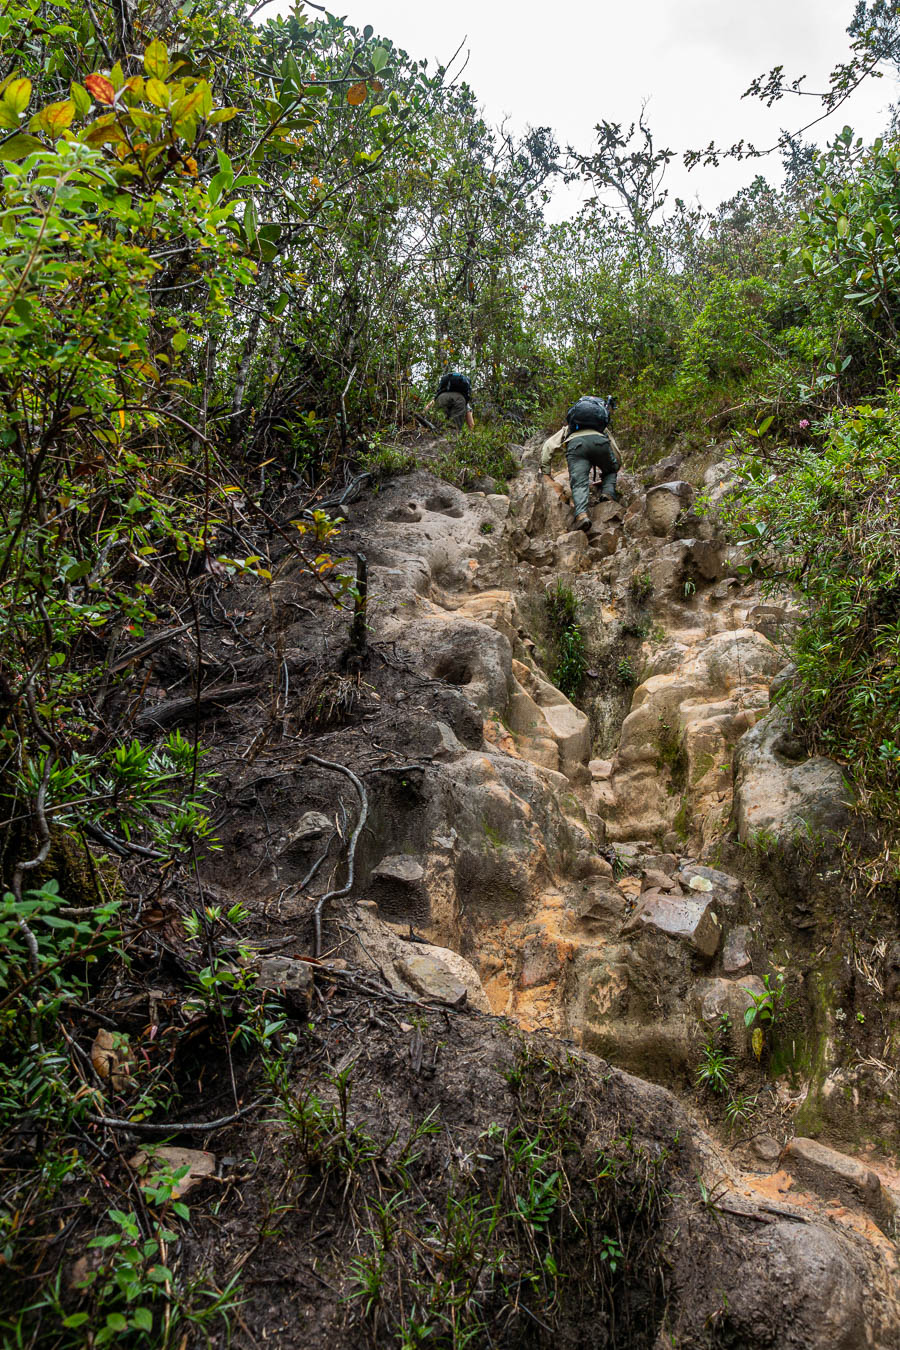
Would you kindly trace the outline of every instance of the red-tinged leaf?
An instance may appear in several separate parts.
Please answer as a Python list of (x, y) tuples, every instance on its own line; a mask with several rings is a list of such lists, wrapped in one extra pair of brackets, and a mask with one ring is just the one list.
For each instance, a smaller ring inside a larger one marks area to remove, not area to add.
[(115, 89), (109, 79), (100, 74), (91, 74), (84, 80), (85, 86), (97, 102), (111, 106), (115, 100)]
[(383, 83), (379, 80), (370, 78), (368, 81), (368, 88), (374, 93), (380, 93), (384, 87)]
[(57, 136), (70, 126), (74, 118), (76, 109), (73, 100), (67, 100), (52, 103), (43, 108), (36, 119), (40, 128), (50, 135)]
[(124, 141), (124, 136), (121, 130), (111, 118), (101, 118), (96, 121), (82, 133), (80, 139), (90, 145), (96, 146), (104, 144), (113, 144)]
[(364, 80), (352, 85), (349, 89), (347, 95), (347, 101), (352, 106), (358, 106), (365, 102), (367, 95), (367, 86)]

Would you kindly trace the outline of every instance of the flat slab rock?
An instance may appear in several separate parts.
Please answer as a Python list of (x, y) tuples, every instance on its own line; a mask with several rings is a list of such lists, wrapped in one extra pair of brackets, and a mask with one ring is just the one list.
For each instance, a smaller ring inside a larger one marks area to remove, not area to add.
[(457, 1006), (461, 1006), (468, 1001), (468, 991), (465, 985), (438, 959), (425, 953), (412, 953), (396, 960), (394, 964), (398, 974), (415, 990), (424, 997)]
[(891, 1234), (900, 1214), (900, 1195), (884, 1185), (878, 1174), (863, 1162), (825, 1146), (816, 1140), (798, 1136), (788, 1142), (782, 1158), (782, 1165), (804, 1185), (825, 1199), (854, 1203), (868, 1211), (880, 1228)]
[(381, 860), (373, 869), (371, 875), (373, 879), (378, 879), (406, 885), (415, 885), (422, 881), (425, 874), (422, 866), (413, 855), (391, 855)]
[(656, 891), (644, 892), (637, 909), (622, 930), (625, 935), (647, 929), (655, 930), (665, 935), (686, 942), (702, 955), (712, 957), (717, 951), (721, 936), (721, 931), (711, 899), (694, 899), (687, 897), (675, 897)]

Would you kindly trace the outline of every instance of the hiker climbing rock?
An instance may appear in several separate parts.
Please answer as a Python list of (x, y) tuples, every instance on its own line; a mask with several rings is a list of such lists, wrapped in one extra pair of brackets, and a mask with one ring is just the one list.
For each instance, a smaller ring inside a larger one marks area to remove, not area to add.
[(609, 417), (615, 405), (614, 399), (604, 400), (595, 396), (582, 396), (568, 411), (565, 426), (544, 442), (541, 457), (541, 472), (551, 478), (552, 461), (557, 450), (565, 449), (575, 516), (574, 527), (588, 531), (592, 526), (587, 512), (591, 468), (599, 469), (601, 477), (601, 499), (617, 500), (616, 481), (621, 462), (619, 450), (609, 429)]
[(443, 413), (450, 424), (459, 430), (465, 423), (470, 430), (474, 429), (474, 421), (471, 404), (471, 385), (468, 377), (456, 371), (449, 371), (442, 376), (435, 396), (426, 406), (426, 411), (433, 406)]

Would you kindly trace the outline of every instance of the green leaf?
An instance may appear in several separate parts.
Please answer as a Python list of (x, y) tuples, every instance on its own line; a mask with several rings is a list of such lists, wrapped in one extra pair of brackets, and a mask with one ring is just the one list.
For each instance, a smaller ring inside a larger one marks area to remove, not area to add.
[(215, 111), (210, 114), (207, 119), (207, 125), (210, 127), (229, 121), (236, 116), (238, 109), (233, 107), (226, 107)]
[(132, 1315), (132, 1325), (136, 1328), (146, 1332), (151, 1332), (153, 1325), (153, 1319), (151, 1311), (148, 1308), (142, 1307), (135, 1310)]
[(385, 48), (380, 46), (375, 48), (372, 54), (372, 64), (373, 72), (377, 74), (385, 67), (389, 59), (389, 51)]
[(256, 239), (258, 234), (258, 217), (255, 205), (252, 199), (248, 199), (245, 209), (243, 219), (243, 226), (244, 236), (248, 244), (252, 246)]
[(71, 97), (79, 117), (84, 117), (89, 114), (92, 104), (91, 96), (83, 86), (73, 81), (70, 88)]
[(22, 133), (13, 136), (0, 146), (0, 161), (15, 161), (23, 159), (36, 151), (44, 148), (42, 142), (32, 135), (26, 133)]
[(75, 1329), (83, 1325), (89, 1320), (89, 1314), (82, 1312), (72, 1314), (65, 1318), (62, 1324), (66, 1329)]

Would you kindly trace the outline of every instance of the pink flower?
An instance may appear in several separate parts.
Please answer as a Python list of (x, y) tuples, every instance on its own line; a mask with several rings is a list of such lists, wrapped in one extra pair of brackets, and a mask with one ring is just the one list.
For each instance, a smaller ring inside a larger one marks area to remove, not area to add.
[(808, 419), (802, 419), (799, 423), (799, 428), (804, 431), (810, 428), (810, 423)]

